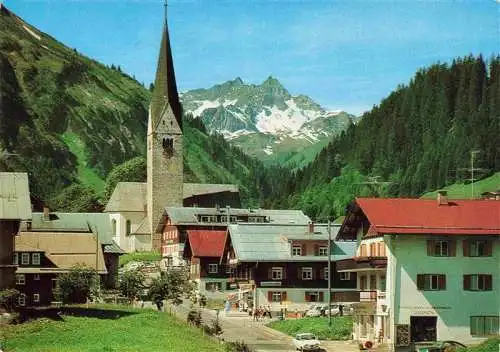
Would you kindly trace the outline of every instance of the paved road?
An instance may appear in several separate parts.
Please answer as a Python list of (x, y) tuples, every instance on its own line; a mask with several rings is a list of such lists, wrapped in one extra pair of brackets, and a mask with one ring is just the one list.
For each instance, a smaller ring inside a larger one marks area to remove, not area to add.
[[(219, 315), (219, 318), (223, 332), (222, 338), (227, 341), (243, 341), (253, 348), (258, 352), (288, 352), (295, 351), (292, 344), (292, 338), (287, 335), (263, 325), (269, 322), (268, 318), (260, 322), (254, 322), (251, 317), (245, 314), (232, 312), (227, 315), (221, 311)], [(321, 341), (325, 351), (332, 352), (358, 352), (359, 348), (350, 342), (338, 341)], [(166, 309), (170, 310), (183, 319), (185, 319), (189, 310), (189, 304), (186, 303), (177, 307), (167, 306)], [(214, 310), (202, 309), (202, 320), (207, 323), (216, 318), (216, 313)]]

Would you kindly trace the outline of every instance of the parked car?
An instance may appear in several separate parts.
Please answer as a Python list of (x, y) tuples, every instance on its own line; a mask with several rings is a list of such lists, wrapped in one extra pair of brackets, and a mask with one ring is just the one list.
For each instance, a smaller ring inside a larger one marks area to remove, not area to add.
[(305, 314), (306, 317), (318, 317), (324, 315), (328, 316), (329, 312), (329, 308), (331, 311), (332, 316), (337, 316), (340, 312), (339, 306), (337, 304), (333, 304), (329, 306), (327, 305), (317, 305), (312, 308), (312, 309), (308, 310)]
[(320, 349), (321, 348), (320, 343), (320, 342), (314, 334), (310, 333), (300, 333), (295, 336), (295, 337), (292, 342), (297, 351), (316, 351)]
[(437, 341), (430, 344), (420, 345), (417, 344), (415, 347), (415, 352), (452, 352), (459, 351), (466, 348), (466, 346), (459, 342), (455, 341)]

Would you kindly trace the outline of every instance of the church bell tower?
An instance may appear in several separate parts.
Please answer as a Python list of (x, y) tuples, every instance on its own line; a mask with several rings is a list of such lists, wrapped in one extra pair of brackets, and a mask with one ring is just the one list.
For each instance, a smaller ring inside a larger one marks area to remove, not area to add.
[(178, 96), (168, 30), (166, 8), (165, 3), (165, 19), (156, 74), (155, 84), (149, 110), (147, 137), (147, 210), (153, 244), (153, 248), (159, 245), (159, 239), (154, 236), (162, 217), (165, 207), (172, 206), (182, 207), (183, 203), (183, 145), (182, 122), (182, 108)]

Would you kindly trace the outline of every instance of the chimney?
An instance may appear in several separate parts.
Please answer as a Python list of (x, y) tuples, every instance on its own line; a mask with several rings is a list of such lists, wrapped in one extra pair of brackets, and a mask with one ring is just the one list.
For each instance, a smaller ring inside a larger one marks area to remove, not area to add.
[(49, 216), (50, 211), (49, 207), (46, 205), (44, 205), (43, 208), (43, 221), (49, 221), (50, 219), (50, 214)]
[(313, 234), (314, 232), (314, 222), (309, 222), (309, 234)]
[(438, 206), (444, 205), (448, 205), (449, 204), (448, 202), (447, 191), (445, 190), (438, 190), (437, 192), (437, 196)]

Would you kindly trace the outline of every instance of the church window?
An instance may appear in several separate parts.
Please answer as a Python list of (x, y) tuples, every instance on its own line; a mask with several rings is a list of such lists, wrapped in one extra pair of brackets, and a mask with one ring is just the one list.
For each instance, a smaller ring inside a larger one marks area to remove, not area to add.
[(173, 143), (174, 141), (172, 137), (164, 137), (162, 141), (162, 144), (164, 152), (167, 156), (172, 156), (173, 152)]
[(113, 237), (116, 236), (116, 219), (112, 219), (112, 235)]
[(131, 234), (131, 220), (127, 220), (126, 223), (126, 234), (127, 236)]

